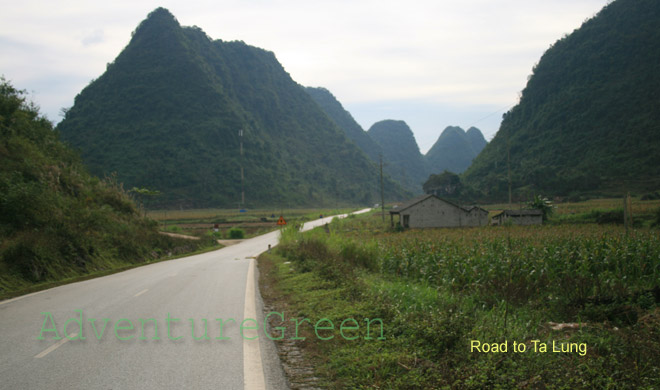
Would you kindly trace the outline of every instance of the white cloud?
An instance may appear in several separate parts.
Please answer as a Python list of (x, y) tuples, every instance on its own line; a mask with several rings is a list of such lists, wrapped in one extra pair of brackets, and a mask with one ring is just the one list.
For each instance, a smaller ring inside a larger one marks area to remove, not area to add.
[(105, 41), (105, 37), (104, 32), (102, 29), (96, 29), (85, 35), (81, 41), (82, 45), (84, 46), (88, 46), (96, 44), (102, 43)]

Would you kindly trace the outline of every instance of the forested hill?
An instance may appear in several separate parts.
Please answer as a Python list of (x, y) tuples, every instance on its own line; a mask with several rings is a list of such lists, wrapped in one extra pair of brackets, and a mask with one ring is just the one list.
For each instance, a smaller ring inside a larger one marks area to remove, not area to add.
[(485, 138), (482, 132), (478, 128), (474, 127), (470, 127), (465, 133), (468, 140), (471, 146), (476, 154), (475, 156), (479, 154), (488, 143)]
[(464, 174), (464, 181), (490, 199), (505, 199), (507, 191), (507, 149), (510, 149), (510, 165), (514, 197), (534, 191), (550, 195), (588, 194), (593, 195), (613, 195), (630, 190), (639, 193), (660, 189), (660, 0), (617, 0), (608, 5), (578, 29), (558, 41), (547, 50), (540, 60), (522, 93), (520, 103), (507, 113), (497, 134)]
[(339, 101), (325, 88), (319, 88), (307, 87), (306, 90), (310, 96), (314, 99), (324, 112), (345, 132), (346, 136), (350, 139), (374, 162), (378, 162), (381, 151), (381, 149), (369, 136), (364, 130), (355, 120), (349, 112), (345, 110)]
[(436, 174), (441, 173), (445, 170), (455, 173), (461, 173), (469, 167), (472, 161), (481, 151), (487, 143), (480, 130), (472, 126), (467, 132), (460, 127), (454, 126), (448, 126), (441, 134), (436, 142), (427, 153), (424, 157), (431, 173)]
[(112, 177), (101, 180), (88, 174), (78, 156), (59, 139), (50, 122), (39, 113), (34, 104), (27, 101), (24, 92), (16, 89), (5, 78), (0, 78), (0, 297), (30, 287), (34, 282), (54, 281), (157, 258), (172, 250), (197, 246), (158, 233), (156, 223), (144, 218), (131, 200)]
[(401, 183), (405, 188), (414, 193), (422, 193), (422, 184), (428, 177), (426, 164), (421, 153), (411, 130), (404, 121), (396, 120), (383, 120), (372, 125), (368, 132), (369, 136), (379, 145), (383, 153), (383, 158), (386, 163), (384, 169), (391, 177)]
[[(134, 186), (161, 191), (159, 206), (190, 207), (235, 207), (241, 199), (241, 160), (244, 166), (246, 207), (307, 205), (368, 204), (378, 199), (377, 168), (322, 111), (301, 85), (294, 82), (272, 53), (243, 43), (212, 40), (198, 27), (181, 27), (170, 11), (160, 8), (152, 12), (135, 30), (129, 44), (107, 68), (106, 72), (82, 91), (58, 128), (65, 140), (80, 150), (84, 161), (93, 173), (103, 175), (115, 172), (128, 189)], [(386, 189), (386, 198), (401, 198), (401, 188), (391, 183)], [(239, 155), (239, 132), (242, 128), (244, 156)]]

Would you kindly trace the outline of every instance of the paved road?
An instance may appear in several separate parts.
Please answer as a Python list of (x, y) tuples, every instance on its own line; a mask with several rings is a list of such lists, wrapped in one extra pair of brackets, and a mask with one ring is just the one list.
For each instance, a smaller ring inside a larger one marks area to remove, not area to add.
[[(165, 388), (202, 389), (274, 389), (287, 388), (273, 343), (260, 331), (245, 329), (241, 335), (240, 324), (245, 319), (254, 319), (259, 326), (264, 324), (260, 296), (258, 292), (254, 257), (277, 243), (279, 232), (273, 232), (212, 252), (149, 265), (108, 276), (62, 286), (0, 302), (0, 389), (161, 389)], [(331, 217), (305, 223), (304, 230), (329, 222)], [(255, 326), (255, 321), (247, 321), (245, 327)], [(258, 335), (257, 340), (246, 340)]]

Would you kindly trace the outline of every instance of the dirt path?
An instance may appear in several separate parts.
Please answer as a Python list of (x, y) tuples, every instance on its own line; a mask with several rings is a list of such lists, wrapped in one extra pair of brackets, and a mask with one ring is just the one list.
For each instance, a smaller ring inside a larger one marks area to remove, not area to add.
[(201, 238), (194, 236), (192, 236), (181, 234), (166, 232), (158, 232), (161, 234), (173, 237), (187, 239), (194, 240), (198, 240)]
[(243, 241), (242, 239), (224, 239), (222, 240), (217, 240), (218, 242), (219, 243), (225, 246), (229, 246), (237, 244)]

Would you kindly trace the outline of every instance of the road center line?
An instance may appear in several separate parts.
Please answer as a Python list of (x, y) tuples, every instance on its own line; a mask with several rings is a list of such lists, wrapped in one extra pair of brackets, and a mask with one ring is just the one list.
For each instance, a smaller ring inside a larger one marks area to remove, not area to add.
[[(66, 335), (65, 337), (56, 343), (52, 345), (40, 353), (35, 356), (35, 358), (42, 358), (44, 357), (67, 342), (70, 341), (68, 337)], [(69, 336), (69, 337), (74, 338), (78, 335), (78, 333), (74, 333), (70, 335)]]
[(147, 289), (145, 289), (141, 291), (134, 295), (134, 297), (137, 297), (143, 294), (149, 290)]
[[(260, 347), (260, 343), (257, 330), (246, 329), (243, 334), (243, 348), (244, 390), (261, 390), (266, 388), (265, 384)], [(245, 296), (244, 311), (244, 319), (252, 319), (257, 320), (256, 305), (256, 291), (254, 279), (254, 274), (255, 260), (250, 258), (248, 267)], [(248, 338), (256, 338), (252, 340), (248, 340)]]

